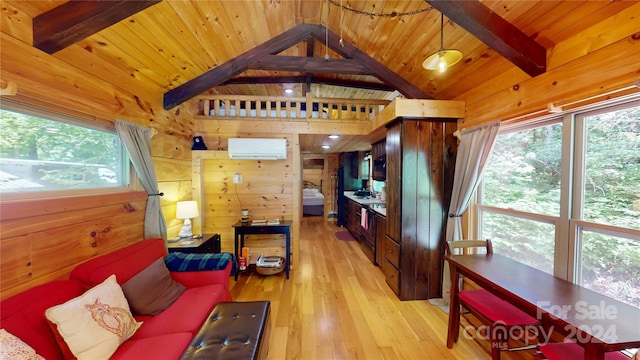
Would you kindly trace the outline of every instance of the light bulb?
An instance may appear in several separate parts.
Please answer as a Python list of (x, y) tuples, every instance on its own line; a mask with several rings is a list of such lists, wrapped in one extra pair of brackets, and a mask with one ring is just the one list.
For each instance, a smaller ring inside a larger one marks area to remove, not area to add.
[(438, 71), (442, 73), (446, 71), (447, 67), (447, 63), (445, 57), (446, 56), (441, 55), (439, 56), (438, 65)]

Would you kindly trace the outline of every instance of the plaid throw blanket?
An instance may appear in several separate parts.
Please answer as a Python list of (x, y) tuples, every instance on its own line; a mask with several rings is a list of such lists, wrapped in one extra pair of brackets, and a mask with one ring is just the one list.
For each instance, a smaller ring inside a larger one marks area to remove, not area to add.
[(169, 270), (178, 272), (189, 271), (214, 270), (220, 270), (225, 269), (229, 261), (232, 261), (232, 269), (231, 274), (235, 274), (237, 267), (235, 256), (230, 253), (203, 253), (205, 254), (172, 252), (165, 259), (165, 264)]

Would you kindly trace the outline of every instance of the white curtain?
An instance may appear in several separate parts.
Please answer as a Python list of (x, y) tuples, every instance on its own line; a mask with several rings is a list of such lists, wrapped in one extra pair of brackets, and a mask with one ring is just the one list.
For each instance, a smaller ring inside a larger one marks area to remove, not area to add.
[[(461, 217), (468, 207), (470, 200), (480, 181), (487, 162), (493, 149), (500, 125), (499, 120), (476, 127), (462, 130), (459, 136), (460, 141), (456, 159), (453, 187), (446, 232), (446, 241), (462, 240), (462, 226)], [(446, 262), (443, 271), (443, 299), (434, 299), (433, 303), (448, 311), (449, 296), (451, 283), (449, 268)]]
[(130, 123), (120, 120), (116, 120), (116, 130), (119, 137), (125, 146), (130, 157), (139, 179), (142, 185), (149, 195), (148, 197), (145, 215), (144, 230), (144, 238), (163, 238), (166, 242), (167, 233), (166, 224), (162, 212), (160, 201), (162, 195), (159, 191), (156, 175), (151, 156), (151, 133), (149, 128)]

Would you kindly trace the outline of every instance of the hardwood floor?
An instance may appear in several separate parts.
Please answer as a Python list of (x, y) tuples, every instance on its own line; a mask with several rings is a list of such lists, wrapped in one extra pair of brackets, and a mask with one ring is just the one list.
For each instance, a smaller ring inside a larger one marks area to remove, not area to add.
[[(342, 241), (335, 237), (335, 231), (346, 230), (319, 217), (303, 217), (300, 245), (300, 258), (291, 272), (290, 280), (286, 280), (284, 273), (271, 276), (263, 276), (255, 273), (241, 275), (237, 282), (231, 281), (234, 301), (270, 300), (272, 325), (270, 344), (269, 359), (460, 359), (491, 359), (479, 344), (461, 334), (460, 339), (453, 349), (446, 349), (446, 339), (448, 315), (427, 301), (400, 301), (387, 285), (381, 270), (367, 259), (356, 241)], [(520, 353), (503, 353), (502, 359), (532, 359), (532, 352)]]

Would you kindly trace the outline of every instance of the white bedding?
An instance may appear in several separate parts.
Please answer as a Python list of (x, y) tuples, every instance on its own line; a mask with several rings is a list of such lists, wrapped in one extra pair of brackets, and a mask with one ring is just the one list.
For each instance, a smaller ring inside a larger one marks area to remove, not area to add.
[[(218, 116), (223, 117), (227, 116), (232, 117), (252, 117), (269, 118), (267, 117), (276, 118), (307, 118), (307, 113), (304, 109), (300, 111), (292, 110), (289, 111), (289, 116), (287, 116), (287, 110), (280, 110), (278, 115), (278, 110), (270, 110), (267, 114), (267, 110), (260, 110), (259, 115), (256, 109), (250, 109), (248, 113), (246, 109), (240, 109), (238, 112), (233, 105), (228, 114), (225, 108), (221, 107), (218, 112)], [(312, 111), (311, 118), (319, 118), (320, 114), (318, 111)], [(216, 116), (216, 112), (215, 109), (210, 109), (210, 116)], [(322, 118), (328, 118), (328, 114), (323, 112), (322, 114)]]
[(324, 205), (324, 197), (322, 193), (321, 193), (316, 189), (303, 189), (303, 206), (307, 206)]

